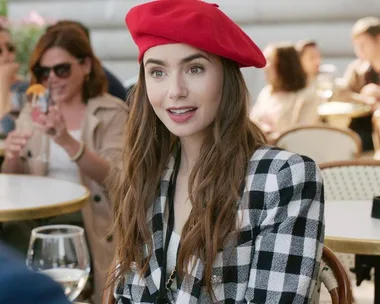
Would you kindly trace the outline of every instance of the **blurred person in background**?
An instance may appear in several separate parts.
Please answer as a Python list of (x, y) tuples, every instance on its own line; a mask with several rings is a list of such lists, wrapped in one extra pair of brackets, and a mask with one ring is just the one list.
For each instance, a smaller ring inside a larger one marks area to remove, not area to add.
[[(108, 93), (125, 101), (127, 95), (127, 91), (126, 89), (118, 78), (110, 71), (105, 67), (103, 65), (102, 67), (106, 76), (108, 80)], [(90, 38), (90, 32), (89, 28), (84, 25), (84, 24), (77, 21), (67, 20), (61, 20), (52, 26), (48, 27), (47, 31), (58, 26), (64, 26), (62, 27), (71, 26), (75, 26), (79, 28), (84, 31), (85, 34), (91, 42)]]
[(264, 50), (264, 54), (267, 60), (267, 65), (265, 69), (266, 78), (268, 85), (263, 88), (258, 97), (251, 111), (250, 116), (251, 120), (258, 124), (266, 134), (269, 140), (275, 140), (278, 135), (291, 128), (301, 124), (310, 124), (317, 123), (319, 119), (317, 108), (321, 102), (320, 98), (316, 94), (314, 89), (307, 86), (307, 76), (301, 64), (297, 51), (293, 45), (286, 43), (275, 44), (270, 45)]
[[(348, 67), (344, 75), (343, 88), (342, 94), (349, 92), (345, 95), (350, 99), (351, 96), (359, 95), (365, 103), (376, 106), (380, 101), (380, 19), (373, 17), (366, 17), (357, 21), (352, 28), (352, 42), (357, 58)], [(362, 139), (364, 151), (373, 150), (372, 133), (372, 114), (362, 117), (353, 119), (350, 128), (357, 132)]]
[(297, 43), (296, 46), (301, 62), (303, 68), (307, 76), (308, 84), (313, 84), (316, 80), (322, 60), (321, 53), (316, 42), (312, 40), (302, 40)]
[(5, 135), (15, 127), (14, 120), (10, 112), (15, 110), (19, 110), (22, 105), (22, 99), (26, 90), (28, 83), (23, 80), (22, 77), (17, 74), (19, 66), (15, 61), (16, 53), (16, 49), (9, 31), (5, 28), (0, 26), (0, 134)]
[[(92, 51), (89, 41), (83, 32), (75, 27), (57, 27), (46, 32), (39, 40), (31, 56), (30, 66), (32, 75), (31, 84), (39, 83), (50, 89), (52, 103), (47, 114), (41, 113), (35, 121), (42, 132), (24, 133), (13, 131), (6, 138), (5, 157), (2, 169), (3, 173), (32, 174), (40, 175), (43, 171), (47, 176), (84, 184), (91, 192), (91, 200), (80, 212), (44, 220), (44, 224), (72, 224), (80, 226), (84, 225), (92, 257), (92, 268), (94, 272), (95, 296), (95, 304), (100, 303), (106, 272), (114, 253), (112, 237), (107, 235), (111, 222), (111, 209), (105, 184), (110, 168), (110, 163), (116, 160), (121, 150), (124, 125), (127, 117), (126, 105), (120, 100), (106, 93), (107, 81), (99, 61)], [(3, 229), (9, 243), (26, 253), (31, 229), (39, 225), (38, 221), (3, 223)], [(45, 171), (43, 162), (35, 163), (35, 156), (41, 152), (41, 143), (43, 134), (49, 135), (48, 163)], [(31, 114), (31, 106), (28, 102), (24, 107), (17, 122), (22, 124)], [(27, 155), (22, 154), (26, 149)]]

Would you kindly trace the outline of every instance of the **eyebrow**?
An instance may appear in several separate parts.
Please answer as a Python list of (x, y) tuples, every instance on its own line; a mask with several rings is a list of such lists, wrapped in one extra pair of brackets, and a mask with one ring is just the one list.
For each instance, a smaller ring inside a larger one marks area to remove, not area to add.
[[(200, 53), (196, 53), (196, 54), (191, 55), (184, 58), (180, 60), (180, 64), (182, 64), (190, 62), (196, 59), (202, 58), (205, 59), (210, 62), (210, 61), (209, 57), (204, 54)], [(145, 62), (145, 66), (147, 66), (149, 64), (155, 64), (163, 66), (167, 66), (167, 64), (165, 61), (157, 59), (150, 58)]]

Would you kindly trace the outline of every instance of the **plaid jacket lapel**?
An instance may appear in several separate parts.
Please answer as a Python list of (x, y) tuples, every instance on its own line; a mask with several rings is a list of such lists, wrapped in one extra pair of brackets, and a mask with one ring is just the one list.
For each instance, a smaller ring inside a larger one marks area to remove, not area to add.
[(153, 254), (150, 260), (149, 268), (145, 276), (146, 281), (146, 285), (151, 295), (158, 293), (160, 287), (160, 283), (162, 271), (162, 260), (164, 248), (164, 228), (163, 224), (166, 223), (165, 214), (169, 183), (174, 167), (174, 157), (170, 157), (167, 168), (163, 174), (160, 184), (160, 196), (155, 201), (148, 213), (148, 225), (152, 232), (153, 240)]

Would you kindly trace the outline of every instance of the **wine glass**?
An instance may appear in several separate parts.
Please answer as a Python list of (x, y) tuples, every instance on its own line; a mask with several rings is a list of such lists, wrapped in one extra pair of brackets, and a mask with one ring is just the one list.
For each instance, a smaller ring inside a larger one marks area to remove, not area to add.
[(86, 284), (90, 271), (90, 259), (83, 229), (77, 226), (65, 225), (51, 225), (49, 226), (44, 226), (33, 229), (30, 241), (26, 263), (33, 270), (44, 274), (61, 284), (67, 297), (72, 301), (76, 299)]
[(321, 65), (319, 73), (317, 77), (316, 85), (316, 89), (318, 96), (320, 96), (323, 100), (328, 101), (330, 100), (334, 93), (335, 87), (335, 78), (337, 69), (334, 65), (328, 64), (323, 64), (325, 65)]

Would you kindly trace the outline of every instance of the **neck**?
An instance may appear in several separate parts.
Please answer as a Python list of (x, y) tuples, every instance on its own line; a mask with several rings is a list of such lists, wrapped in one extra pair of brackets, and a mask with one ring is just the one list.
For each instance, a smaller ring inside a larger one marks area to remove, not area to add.
[(79, 108), (83, 107), (84, 104), (82, 96), (82, 93), (80, 93), (70, 98), (69, 100), (61, 102), (60, 105), (61, 108)]
[(201, 136), (193, 136), (191, 137), (184, 137), (180, 138), (181, 150), (181, 162), (179, 170), (184, 174), (190, 174), (195, 164), (198, 159), (203, 141), (203, 137)]
[(379, 57), (372, 61), (371, 64), (372, 68), (378, 73), (380, 73), (380, 55)]

